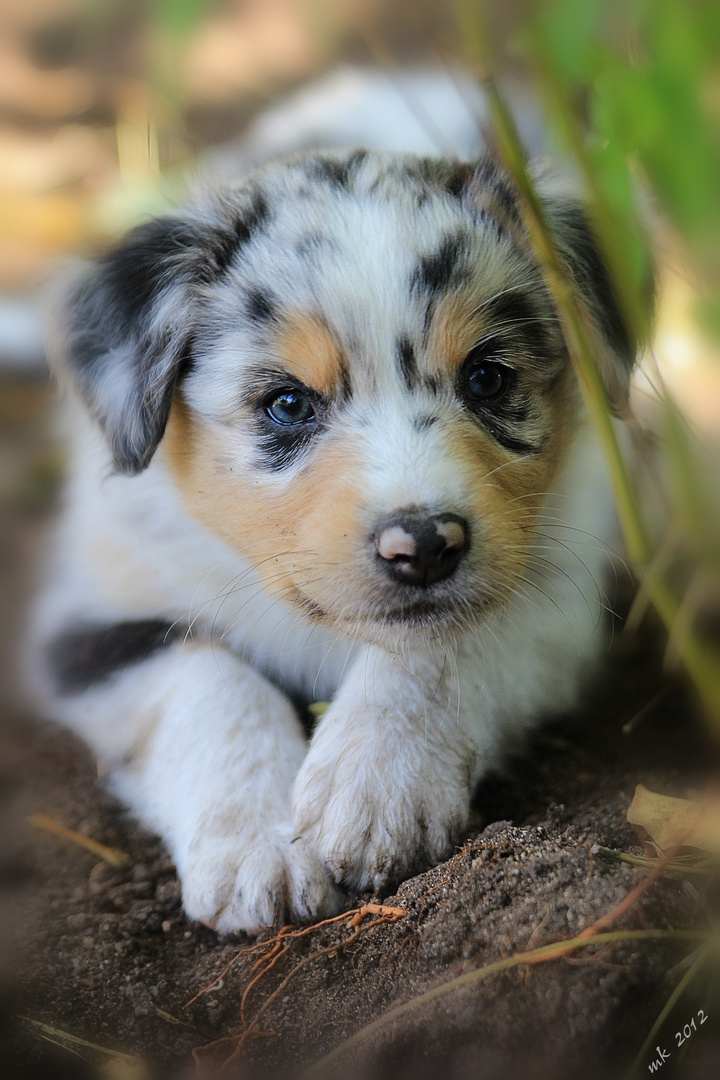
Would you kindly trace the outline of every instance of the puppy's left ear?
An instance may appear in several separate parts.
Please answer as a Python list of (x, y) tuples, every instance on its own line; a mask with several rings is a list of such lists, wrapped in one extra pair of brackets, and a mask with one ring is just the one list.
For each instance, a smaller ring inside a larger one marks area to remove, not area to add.
[[(632, 372), (638, 352), (643, 342), (629, 324), (598, 243), (586, 208), (574, 197), (546, 195), (543, 200), (548, 222), (559, 252), (573, 279), (581, 300), (605, 346), (604, 355), (597, 358), (612, 401), (621, 404), (627, 400)], [(648, 315), (647, 324), (649, 328), (654, 299), (654, 286), (652, 270), (648, 269), (647, 278), (643, 285), (643, 301)]]

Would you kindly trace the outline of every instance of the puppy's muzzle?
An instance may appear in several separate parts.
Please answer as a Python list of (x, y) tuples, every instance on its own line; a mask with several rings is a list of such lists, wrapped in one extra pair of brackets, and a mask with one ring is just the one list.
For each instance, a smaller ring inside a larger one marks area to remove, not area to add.
[(432, 514), (426, 510), (413, 508), (399, 511), (382, 520), (372, 535), (377, 554), (384, 568), (396, 582), (425, 588), (452, 575), (469, 547), (469, 531), (467, 521), (454, 514)]

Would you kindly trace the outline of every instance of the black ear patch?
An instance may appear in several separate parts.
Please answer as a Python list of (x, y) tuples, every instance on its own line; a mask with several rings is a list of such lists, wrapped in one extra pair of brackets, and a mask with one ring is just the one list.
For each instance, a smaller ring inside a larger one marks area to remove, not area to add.
[[(581, 298), (608, 346), (613, 362), (611, 371), (603, 371), (611, 392), (619, 392), (621, 396), (627, 396), (632, 371), (640, 343), (628, 324), (585, 208), (576, 200), (548, 198), (545, 202), (550, 224), (560, 251), (572, 275)], [(654, 291), (651, 272), (646, 287), (647, 310), (651, 312)]]
[(105, 432), (117, 470), (130, 474), (141, 472), (148, 465), (164, 433), (176, 384), (193, 363), (193, 338), (201, 306), (200, 287), (220, 278), (234, 257), (262, 225), (268, 212), (257, 195), (245, 209), (218, 202), (216, 220), (170, 217), (154, 220), (133, 230), (115, 249), (92, 266), (71, 291), (65, 318), (64, 360), (86, 405)]

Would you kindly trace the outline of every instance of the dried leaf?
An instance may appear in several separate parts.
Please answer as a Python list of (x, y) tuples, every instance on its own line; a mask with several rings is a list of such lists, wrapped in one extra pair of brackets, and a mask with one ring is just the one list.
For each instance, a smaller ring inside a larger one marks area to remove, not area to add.
[(704, 801), (676, 798), (652, 792), (643, 785), (639, 784), (627, 813), (627, 822), (644, 828), (658, 847), (664, 851), (681, 846), (698, 848), (720, 855), (720, 800), (717, 795)]

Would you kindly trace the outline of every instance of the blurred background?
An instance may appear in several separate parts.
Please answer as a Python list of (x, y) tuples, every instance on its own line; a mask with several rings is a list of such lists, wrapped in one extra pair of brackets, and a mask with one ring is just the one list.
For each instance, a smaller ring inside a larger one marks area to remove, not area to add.
[(0, 251), (0, 283), (6, 298), (32, 288), (58, 253), (90, 251), (182, 192), (184, 174), (207, 149), (239, 136), (257, 112), (294, 88), (341, 63), (368, 65), (378, 62), (377, 48), (401, 63), (439, 62), (440, 50), (457, 55), (457, 28), (449, 5), (439, 0), (397, 0), (389, 5), (376, 0), (4, 0), (0, 10), (0, 189), (2, 193), (2, 247)]

